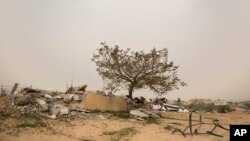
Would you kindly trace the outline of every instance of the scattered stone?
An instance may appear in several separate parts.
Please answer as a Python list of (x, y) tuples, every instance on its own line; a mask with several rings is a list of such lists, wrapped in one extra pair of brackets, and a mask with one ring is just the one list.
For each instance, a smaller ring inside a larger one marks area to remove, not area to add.
[(69, 110), (68, 107), (67, 107), (60, 105), (56, 105), (53, 107), (59, 109), (60, 112), (58, 113), (61, 115), (69, 114)]
[(23, 106), (30, 104), (31, 100), (31, 96), (27, 95), (26, 95), (19, 97), (15, 97), (14, 103), (16, 104), (14, 105)]
[(182, 108), (181, 108), (177, 111), (180, 112), (189, 112), (189, 110)]
[(46, 117), (53, 119), (56, 119), (58, 117), (55, 115), (50, 115)]
[(130, 115), (142, 118), (149, 118), (149, 115), (148, 115), (144, 113), (139, 110), (131, 110), (130, 113)]
[(144, 121), (146, 119), (142, 119), (144, 118), (134, 116), (133, 118), (140, 121)]
[[(67, 90), (66, 94), (52, 91), (40, 90), (38, 89), (26, 88), (20, 91), (17, 94), (13, 95), (15, 104), (12, 108), (21, 113), (26, 114), (32, 114), (49, 118), (54, 119), (59, 118), (68, 121), (78, 118), (83, 119), (108, 119), (113, 115), (106, 113), (99, 114), (101, 113), (91, 113), (91, 112), (79, 107), (82, 107), (83, 104), (85, 108), (90, 110), (111, 111), (125, 111), (130, 110), (128, 106), (132, 105), (131, 107), (134, 109), (137, 107), (143, 108), (141, 109), (131, 110), (129, 114), (137, 120), (144, 120), (150, 118), (159, 118), (160, 116), (152, 112), (145, 110), (148, 103), (147, 103), (146, 99), (142, 97), (138, 98), (132, 99), (132, 102), (128, 103), (125, 97), (116, 96), (111, 94), (106, 95), (104, 91), (94, 92), (89, 91), (85, 92), (87, 85), (84, 85), (80, 87), (72, 87)], [(7, 101), (11, 102), (12, 98), (9, 96)], [(79, 105), (79, 101), (83, 101), (84, 102)], [(132, 103), (136, 104), (135, 105), (131, 104)], [(0, 109), (1, 112), (1, 106)]]
[(100, 120), (101, 119), (104, 120), (104, 119), (108, 119), (112, 117), (112, 114), (107, 114), (109, 113), (105, 114), (102, 114), (98, 116)]
[(163, 107), (159, 104), (154, 104), (153, 106), (152, 104), (152, 109), (155, 110), (162, 110)]
[(41, 106), (43, 106), (47, 104), (44, 100), (40, 99), (36, 99), (37, 103)]
[(140, 111), (148, 115), (150, 116), (148, 117), (155, 118), (160, 118), (160, 116), (159, 115), (149, 111), (142, 109), (140, 109)]
[(60, 109), (56, 107), (52, 107), (51, 109), (50, 107), (49, 115), (58, 115), (60, 113)]
[(75, 111), (80, 112), (89, 113), (91, 112), (85, 109), (82, 109), (78, 107), (75, 108), (71, 108), (71, 111)]
[(77, 91), (73, 93), (76, 94), (83, 95), (85, 93), (82, 91)]
[(63, 99), (65, 102), (69, 102), (73, 100), (73, 96), (75, 95), (71, 94), (65, 94), (64, 96), (63, 94)]
[(80, 101), (81, 100), (79, 96), (75, 94), (73, 96), (73, 100), (76, 101)]
[(102, 115), (99, 115), (99, 118), (103, 120), (106, 118)]
[(45, 94), (44, 97), (47, 98), (53, 98), (51, 95)]
[(41, 111), (48, 111), (49, 110), (49, 106), (47, 105), (46, 101), (45, 101), (42, 99), (36, 99), (36, 101), (39, 105), (41, 109)]

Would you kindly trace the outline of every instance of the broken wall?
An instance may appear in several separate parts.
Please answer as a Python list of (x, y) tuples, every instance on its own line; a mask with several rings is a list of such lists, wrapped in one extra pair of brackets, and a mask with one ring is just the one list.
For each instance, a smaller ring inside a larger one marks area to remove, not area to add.
[(86, 96), (82, 103), (84, 108), (91, 110), (109, 111), (126, 111), (127, 109), (127, 103), (125, 99), (121, 97), (113, 95), (111, 95), (105, 96), (105, 95), (94, 92), (88, 91), (87, 93), (86, 91)]

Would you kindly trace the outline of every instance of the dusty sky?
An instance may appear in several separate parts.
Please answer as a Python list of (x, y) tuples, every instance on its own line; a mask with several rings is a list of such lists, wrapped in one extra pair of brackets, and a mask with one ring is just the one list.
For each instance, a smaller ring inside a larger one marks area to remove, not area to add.
[[(97, 47), (100, 47), (100, 42), (105, 41), (111, 45), (119, 44), (121, 48), (125, 48), (129, 47), (133, 50), (142, 50), (149, 51), (152, 47), (161, 48), (168, 47), (170, 55), (169, 59), (180, 65), (179, 74), (182, 79), (189, 84), (188, 86), (169, 93), (167, 97), (176, 99), (178, 96), (182, 99), (199, 98), (208, 98), (215, 99), (219, 98), (236, 101), (250, 99), (250, 0), (244, 0), (164, 0), (160, 1), (150, 0), (128, 0), (124, 1), (112, 0), (76, 0), (72, 1), (66, 0), (0, 0), (0, 84), (7, 85), (13, 85), (14, 82), (18, 82), (23, 86), (31, 86), (37, 88), (56, 90), (66, 90), (66, 83), (70, 84), (73, 78), (74, 85), (88, 84), (88, 89), (96, 90), (101, 89), (103, 84), (101, 79), (95, 71), (95, 64), (90, 60)], [(153, 97), (152, 93), (148, 91), (137, 91), (136, 95), (146, 95), (146, 97)]]

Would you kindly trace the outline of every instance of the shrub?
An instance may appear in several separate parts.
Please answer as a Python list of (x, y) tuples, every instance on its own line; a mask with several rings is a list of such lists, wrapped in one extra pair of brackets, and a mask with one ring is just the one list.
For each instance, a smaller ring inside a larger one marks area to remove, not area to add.
[(219, 113), (226, 113), (231, 111), (233, 110), (229, 107), (231, 106), (225, 105), (218, 105), (220, 106), (216, 106), (216, 111)]
[(125, 112), (120, 112), (110, 111), (112, 112), (108, 112), (115, 116), (121, 118), (127, 119), (130, 118), (130, 114)]
[(196, 105), (192, 106), (192, 110), (196, 111), (209, 112), (213, 112), (213, 111), (215, 107), (215, 106), (211, 104), (209, 104), (205, 106), (200, 105)]

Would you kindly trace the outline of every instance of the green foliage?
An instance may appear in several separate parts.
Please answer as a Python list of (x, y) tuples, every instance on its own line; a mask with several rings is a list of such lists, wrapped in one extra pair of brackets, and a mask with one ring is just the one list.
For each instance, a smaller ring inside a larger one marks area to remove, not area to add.
[(102, 111), (95, 109), (97, 110), (92, 110), (89, 112), (94, 113), (109, 113), (116, 117), (126, 119), (130, 118), (130, 114), (126, 112), (118, 111)]
[(224, 113), (232, 111), (232, 110), (229, 105), (220, 105), (214, 106), (216, 105), (209, 105), (209, 104), (205, 106), (198, 105), (192, 106), (192, 110), (196, 111), (207, 112), (213, 112), (215, 111), (219, 113)]
[(103, 134), (107, 135), (111, 135), (111, 141), (118, 141), (125, 137), (131, 136), (136, 134), (137, 132), (137, 130), (133, 127), (128, 127), (130, 128), (125, 128), (118, 131), (106, 132)]
[(102, 113), (102, 111), (95, 109), (94, 110), (90, 110), (91, 113)]
[(153, 118), (148, 118), (150, 119), (147, 119), (146, 123), (149, 124), (159, 124), (159, 121), (157, 119)]
[(18, 124), (14, 127), (19, 128), (24, 128), (28, 127), (30, 128), (43, 127), (47, 127), (47, 125), (44, 121), (44, 118), (40, 116), (32, 114), (21, 114), (20, 116), (16, 117), (17, 119), (18, 120), (22, 122), (21, 124)]
[(0, 120), (4, 120), (10, 117), (10, 114), (0, 113)]
[(244, 106), (245, 109), (250, 109), (250, 103), (245, 103)]
[(115, 116), (119, 118), (127, 119), (130, 118), (130, 114), (125, 112), (121, 112), (111, 111), (113, 112), (108, 112)]
[(29, 123), (25, 122), (26, 123), (18, 124), (17, 123), (16, 128), (27, 128), (27, 127), (31, 128), (42, 127), (46, 127), (46, 124), (42, 122), (33, 123)]
[(166, 48), (158, 50), (154, 48), (148, 54), (143, 51), (134, 52), (129, 49), (124, 50), (120, 49), (117, 45), (114, 47), (110, 47), (105, 43), (101, 43), (102, 47), (98, 49), (98, 53), (93, 56), (92, 60), (97, 66), (97, 71), (103, 79), (105, 83), (105, 88), (113, 92), (117, 91), (120, 88), (127, 88), (129, 92), (129, 97), (132, 98), (132, 94), (135, 89), (149, 88), (158, 94), (161, 95), (165, 94), (169, 91), (174, 89), (178, 89), (180, 85), (183, 86), (187, 85), (178, 78), (177, 73), (178, 66), (176, 66), (171, 62), (168, 61), (168, 51)]
[(213, 105), (202, 106), (198, 105), (194, 105), (193, 107), (192, 105), (192, 110), (196, 111), (207, 112), (213, 112), (215, 108), (215, 106)]
[(240, 101), (242, 102), (238, 102), (236, 103), (238, 107), (243, 108), (249, 110), (250, 110), (250, 101)]

